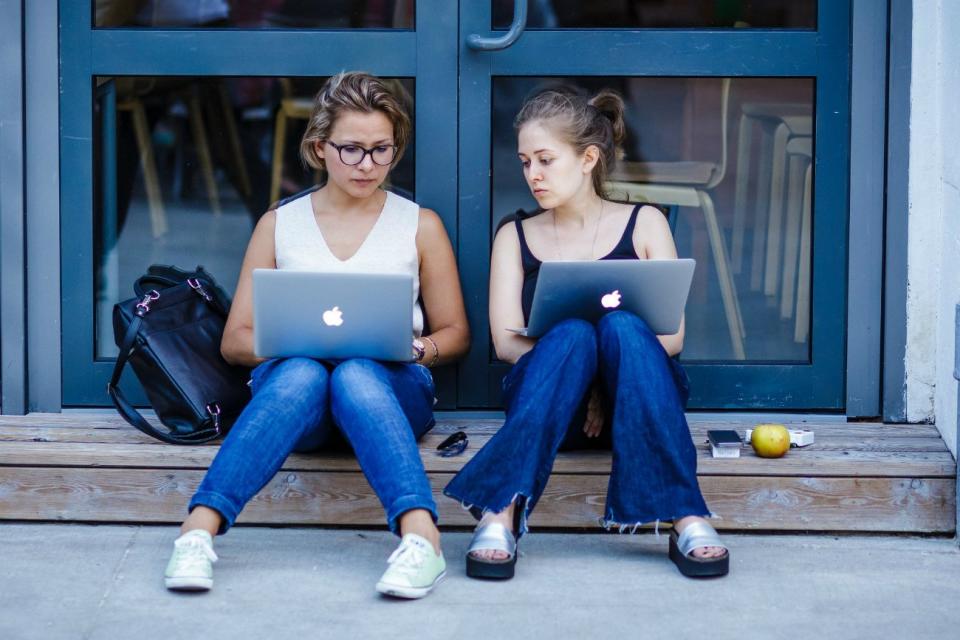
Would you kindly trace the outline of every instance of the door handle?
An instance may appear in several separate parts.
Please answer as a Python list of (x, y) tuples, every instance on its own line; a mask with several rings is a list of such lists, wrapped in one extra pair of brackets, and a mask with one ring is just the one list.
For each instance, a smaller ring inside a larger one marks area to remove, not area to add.
[(524, 32), (527, 20), (527, 0), (514, 0), (514, 13), (513, 20), (506, 34), (498, 37), (487, 37), (474, 33), (467, 36), (467, 45), (472, 49), (482, 51), (492, 51), (505, 49), (512, 45)]

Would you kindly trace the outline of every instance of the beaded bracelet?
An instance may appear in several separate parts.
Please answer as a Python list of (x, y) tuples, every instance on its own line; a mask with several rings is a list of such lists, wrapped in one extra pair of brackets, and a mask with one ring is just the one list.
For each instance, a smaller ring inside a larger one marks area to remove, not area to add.
[(425, 365), (429, 368), (431, 368), (439, 361), (439, 351), (437, 345), (433, 339), (429, 337), (425, 336), (421, 339), (428, 341), (432, 345), (434, 354), (432, 359), (429, 364)]

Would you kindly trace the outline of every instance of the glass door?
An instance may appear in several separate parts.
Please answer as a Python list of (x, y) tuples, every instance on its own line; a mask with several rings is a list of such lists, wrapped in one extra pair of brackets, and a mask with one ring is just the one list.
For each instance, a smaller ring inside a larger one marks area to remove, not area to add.
[[(627, 100), (627, 154), (611, 177), (610, 191), (620, 199), (660, 203), (668, 213), (680, 253), (699, 262), (687, 309), (687, 339), (682, 359), (694, 382), (690, 408), (843, 410), (844, 386), (850, 3), (802, 0), (574, 2), (566, 0), (343, 0), (323, 3), (214, 0), (203, 2), (85, 0), (61, 3), (61, 222), (63, 390), (64, 406), (110, 405), (105, 390), (115, 355), (110, 315), (113, 303), (131, 297), (133, 280), (152, 263), (205, 267), (232, 290), (252, 226), (270, 204), (317, 181), (301, 169), (296, 151), (310, 97), (325, 77), (344, 69), (362, 69), (394, 80), (415, 113), (415, 141), (390, 185), (440, 213), (457, 251), (474, 342), (466, 361), (438, 374), (442, 409), (496, 409), (505, 368), (492, 354), (487, 317), (487, 285), (491, 239), (498, 220), (519, 208), (533, 209), (515, 155), (512, 119), (526, 94), (547, 83), (562, 82), (593, 90), (610, 86)], [(132, 378), (125, 381), (129, 397), (145, 400)]]
[[(132, 282), (152, 264), (172, 264), (185, 269), (202, 264), (230, 291), (234, 288), (245, 248), (254, 224), (272, 203), (315, 184), (318, 177), (303, 169), (298, 157), (299, 140), (309, 115), (312, 97), (326, 77), (345, 69), (363, 70), (391, 79), (406, 98), (415, 120), (415, 140), (391, 177), (391, 188), (440, 213), (455, 245), (458, 231), (456, 206), (457, 6), (444, 0), (341, 0), (334, 2), (208, 0), (204, 2), (86, 0), (61, 3), (61, 63), (63, 405), (110, 405), (105, 389), (116, 355), (111, 318), (112, 305), (133, 295)], [(441, 409), (456, 406), (456, 371), (452, 368), (437, 375)], [(123, 381), (127, 396), (141, 404), (146, 401), (129, 371)]]
[(623, 161), (614, 169), (608, 188), (616, 199), (660, 203), (668, 213), (680, 255), (695, 258), (698, 265), (687, 308), (685, 349), (681, 357), (693, 381), (690, 408), (842, 410), (844, 381), (850, 3), (809, 0), (759, 0), (736, 2), (614, 0), (586, 3), (551, 0), (462, 2), (460, 11), (460, 256), (475, 345), (461, 368), (460, 407), (497, 407), (505, 365), (496, 360), (489, 338), (486, 298), (490, 245), (499, 220), (520, 208), (531, 211), (536, 207), (521, 176), (512, 121), (526, 95), (549, 84), (566, 83), (592, 92), (604, 87), (617, 89), (626, 100), (628, 136)]

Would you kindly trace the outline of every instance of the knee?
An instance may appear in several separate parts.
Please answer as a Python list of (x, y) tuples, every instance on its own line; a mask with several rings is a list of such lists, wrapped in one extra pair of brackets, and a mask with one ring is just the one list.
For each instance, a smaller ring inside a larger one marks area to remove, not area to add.
[(656, 335), (645, 321), (636, 314), (626, 311), (613, 311), (603, 316), (597, 324), (597, 333), (602, 341), (612, 338), (621, 343), (624, 337), (629, 337), (643, 341), (656, 341)]
[(596, 351), (596, 331), (590, 323), (581, 319), (568, 319), (556, 324), (542, 339), (560, 343), (576, 350)]
[(331, 377), (331, 387), (335, 393), (339, 390), (354, 393), (365, 390), (372, 381), (376, 380), (383, 369), (383, 365), (373, 360), (365, 358), (354, 358), (341, 362), (333, 371)]
[(287, 394), (310, 394), (325, 391), (329, 380), (329, 374), (325, 366), (319, 361), (304, 357), (292, 357), (279, 362), (269, 375), (270, 380), (276, 380), (281, 382), (280, 388)]

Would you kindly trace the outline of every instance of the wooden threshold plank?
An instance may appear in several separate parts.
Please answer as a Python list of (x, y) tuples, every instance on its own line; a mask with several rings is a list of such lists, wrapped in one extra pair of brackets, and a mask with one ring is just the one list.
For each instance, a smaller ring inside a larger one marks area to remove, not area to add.
[[(159, 444), (156, 440), (133, 429), (83, 429), (64, 427), (0, 427), (0, 442), (75, 443), (142, 444)], [(915, 452), (942, 452), (949, 450), (941, 438), (893, 436), (895, 435), (852, 436), (820, 435), (813, 446), (803, 450), (834, 451)], [(421, 443), (421, 447), (435, 447), (448, 433), (434, 429)], [(471, 448), (480, 448), (491, 436), (486, 433), (478, 434), (470, 431)], [(706, 442), (705, 432), (700, 438), (696, 432), (692, 436), (699, 446)]]
[[(940, 438), (935, 425), (925, 424), (889, 424), (822, 420), (818, 422), (815, 415), (802, 420), (784, 420), (784, 424), (792, 428), (806, 428), (814, 430), (818, 436), (862, 436), (895, 435), (901, 437), (921, 437)], [(76, 429), (117, 429), (138, 433), (115, 413), (98, 411), (94, 412), (46, 413), (32, 413), (25, 416), (0, 416), (0, 434), (4, 433), (6, 428), (35, 427), (62, 427)], [(438, 421), (434, 431), (448, 433), (460, 429), (465, 429), (473, 433), (494, 433), (503, 422), (497, 419), (479, 419), (449, 418)], [(688, 421), (695, 438), (710, 428), (734, 428), (741, 431), (747, 428), (752, 428), (757, 421), (741, 418), (726, 420), (699, 417), (696, 413), (688, 414)]]
[[(791, 451), (781, 459), (762, 459), (746, 448), (739, 459), (713, 459), (703, 445), (698, 450), (698, 475), (715, 475), (870, 477), (955, 477), (956, 467), (950, 452), (896, 452), (819, 450), (812, 448)], [(5, 442), (0, 449), (0, 465), (12, 466), (170, 468), (206, 469), (218, 451), (217, 446), (178, 447), (161, 444), (43, 443), (23, 442)], [(605, 451), (579, 451), (558, 454), (553, 472), (607, 475), (610, 469), (612, 455)], [(350, 454), (292, 454), (283, 466), (285, 470), (356, 471), (360, 468)], [(428, 471), (456, 472), (475, 454), (479, 446), (478, 442), (461, 456), (444, 458), (435, 454), (431, 445), (440, 436), (429, 436), (421, 450), (422, 459)]]
[[(954, 481), (945, 479), (869, 478), (759, 478), (722, 476), (701, 478), (701, 487), (711, 509), (722, 518), (714, 521), (718, 528), (728, 530), (846, 531), (948, 533), (954, 531), (956, 500)], [(177, 523), (185, 516), (185, 506), (204, 474), (197, 470), (50, 469), (0, 468), (0, 518), (22, 520)], [(240, 523), (375, 526), (384, 525), (382, 508), (360, 473), (281, 472), (251, 501), (239, 519)], [(595, 527), (605, 502), (606, 478), (554, 474), (530, 522), (533, 527)], [(472, 525), (474, 520), (453, 501), (439, 494), (450, 474), (433, 473), (431, 479), (443, 525)]]
[[(110, 446), (109, 451), (117, 444), (140, 445), (159, 445), (158, 441), (132, 429), (82, 429), (63, 427), (0, 427), (0, 442), (39, 443), (98, 443)], [(864, 436), (847, 436), (819, 435), (814, 445), (801, 451), (796, 449), (790, 452), (803, 456), (809, 451), (854, 451), (883, 453), (902, 452), (945, 452), (949, 450), (942, 438), (892, 436), (888, 435)], [(421, 447), (428, 449), (435, 447), (448, 435), (444, 432), (432, 431), (421, 442)], [(488, 441), (490, 435), (470, 432), (470, 448), (476, 450)], [(695, 432), (693, 438), (699, 447), (704, 447), (705, 434), (700, 439)], [(751, 455), (749, 448), (744, 450), (744, 455)]]

